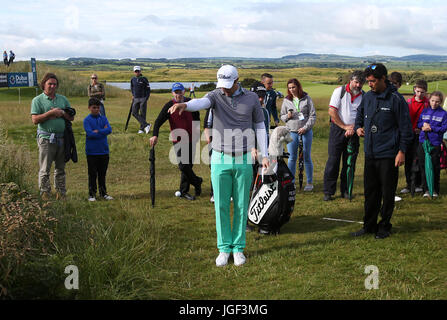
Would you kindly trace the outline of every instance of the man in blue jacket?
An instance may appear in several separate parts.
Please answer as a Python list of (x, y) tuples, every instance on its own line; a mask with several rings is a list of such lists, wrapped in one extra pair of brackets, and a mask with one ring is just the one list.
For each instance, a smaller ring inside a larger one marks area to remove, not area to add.
[(140, 66), (135, 66), (134, 69), (135, 76), (131, 80), (131, 92), (133, 97), (132, 102), (132, 114), (137, 120), (140, 124), (140, 128), (138, 132), (139, 134), (144, 133), (149, 134), (151, 125), (147, 122), (146, 122), (147, 102), (149, 99), (151, 91), (149, 82), (147, 78), (142, 75)]
[[(392, 225), (390, 221), (394, 208), (394, 197), (398, 180), (398, 168), (405, 163), (405, 153), (413, 135), (408, 107), (404, 98), (387, 79), (387, 68), (382, 64), (378, 63), (368, 66), (365, 70), (365, 76), (371, 90), (365, 94), (357, 111), (354, 130), (355, 128), (357, 135), (364, 138), (365, 163), (364, 168), (364, 192), (365, 196), (364, 209), (364, 225), (362, 229), (351, 234), (355, 236), (362, 236), (369, 233), (376, 233), (376, 239), (384, 239), (390, 235)], [(377, 223), (379, 211), (381, 215), (381, 221)]]

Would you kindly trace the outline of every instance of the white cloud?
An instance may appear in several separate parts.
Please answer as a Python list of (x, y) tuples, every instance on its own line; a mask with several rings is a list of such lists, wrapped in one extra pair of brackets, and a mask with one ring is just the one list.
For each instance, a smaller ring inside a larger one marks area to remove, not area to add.
[(40, 2), (26, 1), (19, 7), (7, 3), (0, 13), (0, 29), (6, 31), (1, 40), (2, 47), (14, 49), (18, 58), (33, 56), (48, 59), (59, 57), (79, 56), (125, 58), (145, 57), (158, 58), (224, 56), (263, 57), (278, 57), (302, 52), (329, 53), (362, 56), (376, 53), (400, 56), (417, 53), (444, 54), (447, 48), (444, 38), (447, 33), (447, 22), (442, 14), (447, 11), (447, 5), (438, 0), (423, 3), (413, 0), (383, 1), (295, 1), (277, 0), (263, 1), (257, 0), (216, 2), (211, 0), (187, 2), (177, 0), (165, 1), (110, 0), (106, 1), (74, 0), (68, 3), (52, 0), (41, 0)]

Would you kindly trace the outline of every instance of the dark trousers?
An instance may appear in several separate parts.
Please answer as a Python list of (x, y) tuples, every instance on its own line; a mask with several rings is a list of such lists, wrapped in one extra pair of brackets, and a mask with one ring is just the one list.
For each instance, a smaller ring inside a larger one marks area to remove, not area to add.
[(359, 146), (359, 137), (355, 134), (349, 138), (345, 137), (345, 130), (333, 123), (331, 123), (328, 145), (328, 158), (324, 173), (324, 194), (334, 195), (336, 191), (337, 180), (340, 167), (340, 160), (342, 160), (342, 168), (340, 174), (340, 191), (343, 196), (347, 189), (347, 165), (348, 155), (347, 148), (350, 138), (354, 147), (354, 153), (352, 157), (353, 170), (355, 171), (355, 165), (358, 154)]
[(106, 187), (106, 174), (108, 166), (109, 160), (109, 154), (105, 155), (87, 155), (88, 170), (89, 184), (89, 195), (95, 198), (97, 190), (97, 179), (98, 181), (99, 189), (99, 193), (101, 197), (105, 196), (107, 194)]
[[(440, 164), (441, 146), (434, 146), (430, 154), (431, 156), (431, 161), (433, 166), (434, 188), (434, 192), (440, 194)], [(421, 143), (419, 143), (418, 151), (419, 163), (422, 179), (422, 187), (424, 192), (428, 191), (427, 180), (426, 182), (425, 161), (425, 151), (424, 151)]]
[(405, 155), (405, 175), (407, 187), (409, 190), (411, 186), (411, 180), (413, 164), (416, 160), (416, 168), (418, 171), (414, 174), (416, 174), (415, 179), (415, 187), (420, 187), (422, 182), (421, 177), (422, 177), (421, 173), (419, 169), (420, 166), (418, 158), (419, 135), (414, 134), (413, 139), (409, 146)]
[[(178, 160), (178, 167), (181, 172), (180, 187), (181, 194), (188, 193), (191, 185), (195, 187), (201, 183), (201, 178), (196, 175), (193, 170), (193, 160), (194, 156), (192, 148), (192, 143), (184, 144), (178, 143), (174, 144)], [(182, 155), (182, 151), (184, 152), (188, 151), (188, 155), (184, 154)]]
[(132, 110), (132, 114), (139, 123), (140, 125), (140, 130), (144, 130), (144, 129), (148, 124), (146, 120), (147, 107), (147, 103), (149, 99), (149, 96), (146, 100), (146, 98), (135, 98), (133, 99)]
[[(364, 189), (365, 197), (364, 208), (365, 212), (364, 221), (364, 228), (366, 232), (375, 233), (378, 231), (390, 231), (392, 226), (390, 222), (394, 208), (395, 191), (396, 191), (398, 179), (398, 167), (395, 167), (395, 158), (388, 158), (386, 159), (365, 159), (364, 174)], [(377, 219), (380, 212), (381, 220), (378, 224)]]

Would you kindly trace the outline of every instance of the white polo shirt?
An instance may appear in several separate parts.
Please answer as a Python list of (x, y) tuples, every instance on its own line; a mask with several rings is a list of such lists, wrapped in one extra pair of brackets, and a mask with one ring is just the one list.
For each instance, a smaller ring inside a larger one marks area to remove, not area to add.
[(354, 96), (351, 95), (349, 83), (345, 86), (346, 90), (343, 98), (340, 99), (341, 92), (343, 86), (336, 88), (333, 93), (330, 102), (329, 107), (336, 109), (338, 113), (340, 118), (344, 124), (349, 125), (354, 124), (357, 112), (357, 109), (360, 104), (362, 100), (362, 91), (358, 94)]

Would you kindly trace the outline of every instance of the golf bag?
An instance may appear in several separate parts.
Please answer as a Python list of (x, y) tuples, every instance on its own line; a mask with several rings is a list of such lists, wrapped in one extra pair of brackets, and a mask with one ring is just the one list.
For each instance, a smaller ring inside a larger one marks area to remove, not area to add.
[(295, 201), (295, 194), (296, 190), (293, 181), (293, 176), (283, 159), (285, 156), (278, 157), (276, 173), (265, 175), (262, 174), (262, 169), (259, 169), (257, 176), (252, 189), (252, 194), (248, 210), (248, 218), (250, 222), (262, 229), (272, 234), (278, 234), (282, 226), (289, 221), (291, 215), (294, 209)]

